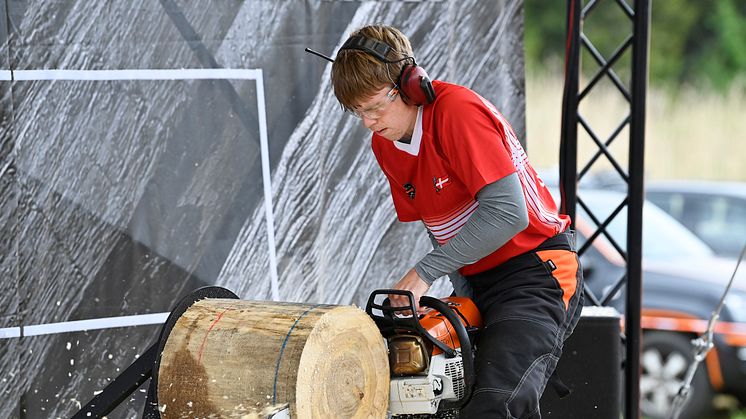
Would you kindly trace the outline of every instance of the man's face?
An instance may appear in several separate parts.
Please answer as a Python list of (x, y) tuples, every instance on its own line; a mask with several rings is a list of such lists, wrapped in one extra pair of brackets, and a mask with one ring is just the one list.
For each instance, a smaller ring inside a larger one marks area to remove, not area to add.
[(418, 109), (416, 106), (411, 106), (404, 103), (399, 94), (397, 87), (391, 86), (386, 86), (373, 94), (371, 97), (364, 100), (353, 110), (355, 115), (362, 120), (363, 124), (370, 130), (391, 141), (395, 141), (405, 138), (411, 138), (416, 120)]

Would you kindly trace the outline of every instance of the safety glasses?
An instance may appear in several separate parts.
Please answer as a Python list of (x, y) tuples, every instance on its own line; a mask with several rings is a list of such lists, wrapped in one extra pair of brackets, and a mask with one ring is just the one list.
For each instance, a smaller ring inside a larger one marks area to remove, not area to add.
[(394, 101), (399, 92), (398, 86), (394, 85), (388, 92), (384, 98), (377, 103), (364, 109), (344, 109), (348, 112), (360, 119), (366, 118), (367, 119), (378, 119), (382, 117), (388, 105)]

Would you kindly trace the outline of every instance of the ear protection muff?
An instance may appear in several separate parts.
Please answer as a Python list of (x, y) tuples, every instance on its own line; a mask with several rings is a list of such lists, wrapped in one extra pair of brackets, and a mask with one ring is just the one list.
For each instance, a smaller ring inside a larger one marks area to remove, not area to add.
[(419, 106), (427, 103), (431, 103), (435, 100), (436, 95), (430, 79), (424, 69), (416, 64), (410, 65), (405, 65), (402, 70), (398, 83), (403, 100), (408, 104)]
[(382, 42), (360, 35), (356, 35), (349, 38), (340, 49), (340, 51), (349, 49), (362, 51), (372, 56), (383, 63), (390, 64), (396, 63), (406, 60), (410, 60), (412, 64), (405, 64), (395, 82), (397, 86), (404, 102), (410, 105), (420, 106), (434, 101), (436, 97), (435, 92), (430, 79), (425, 70), (416, 64), (414, 57), (407, 57), (397, 60), (390, 60), (386, 58), (389, 52), (393, 50), (390, 46)]

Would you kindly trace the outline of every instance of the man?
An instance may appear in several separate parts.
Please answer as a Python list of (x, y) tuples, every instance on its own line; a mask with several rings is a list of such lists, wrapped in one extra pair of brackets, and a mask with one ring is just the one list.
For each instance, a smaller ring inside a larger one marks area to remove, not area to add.
[[(582, 304), (582, 274), (568, 229), (570, 218), (559, 214), (551, 195), (536, 174), (510, 125), (491, 103), (465, 87), (438, 81), (430, 83), (422, 69), (416, 66), (409, 40), (396, 28), (377, 25), (364, 27), (352, 34), (337, 55), (331, 73), (335, 95), (345, 109), (360, 118), (372, 134), (372, 149), (388, 181), (399, 221), (422, 221), (437, 245), (392, 287), (413, 292), (417, 302), (436, 278), (448, 274), (462, 274), (483, 317), (484, 327), (477, 342), (475, 387), (471, 399), (460, 413), (462, 418), (540, 418), (539, 399), (556, 366), (564, 343), (576, 324)], [(405, 305), (404, 297), (391, 295), (392, 305)], [(455, 280), (454, 288), (463, 295), (463, 284)]]

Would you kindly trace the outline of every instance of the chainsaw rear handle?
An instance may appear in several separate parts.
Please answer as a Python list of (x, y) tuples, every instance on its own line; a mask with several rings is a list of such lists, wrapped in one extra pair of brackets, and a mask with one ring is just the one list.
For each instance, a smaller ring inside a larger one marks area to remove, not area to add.
[[(405, 329), (419, 333), (443, 351), (446, 356), (450, 358), (456, 356), (456, 351), (433, 336), (420, 325), (416, 312), (413, 292), (406, 290), (384, 289), (372, 291), (366, 306), (366, 312), (374, 321), (384, 334), (389, 331), (393, 332), (397, 329)], [(460, 342), (464, 374), (465, 393), (463, 398), (457, 402), (447, 403), (448, 408), (458, 408), (464, 405), (470, 398), (475, 378), (474, 360), (471, 343), (466, 328), (458, 316), (448, 304), (436, 298), (423, 295), (418, 303), (422, 306), (429, 307), (442, 314), (454, 329)], [(409, 302), (409, 306), (392, 306), (387, 296), (381, 305), (374, 302), (377, 295), (389, 295), (391, 294), (407, 296)], [(410, 317), (395, 317), (394, 313), (408, 310), (414, 314)], [(382, 311), (383, 316), (373, 315), (373, 308)]]

